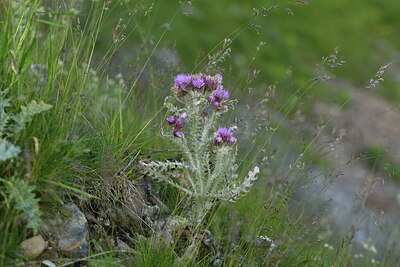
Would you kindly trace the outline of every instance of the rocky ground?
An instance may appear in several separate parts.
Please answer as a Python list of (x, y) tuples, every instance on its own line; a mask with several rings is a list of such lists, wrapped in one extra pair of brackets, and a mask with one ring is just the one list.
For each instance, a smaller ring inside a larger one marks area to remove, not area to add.
[[(335, 88), (340, 89), (345, 88), (350, 94), (351, 100), (341, 111), (337, 105), (330, 105), (317, 101), (314, 106), (314, 112), (316, 117), (325, 121), (330, 120), (329, 130), (325, 130), (319, 140), (320, 145), (328, 143), (332, 144), (330, 148), (333, 161), (339, 170), (340, 174), (334, 178), (322, 195), (324, 199), (330, 202), (330, 211), (332, 219), (339, 225), (347, 226), (350, 221), (355, 226), (362, 220), (367, 213), (371, 212), (369, 216), (361, 223), (355, 236), (355, 240), (362, 244), (371, 243), (377, 247), (378, 253), (394, 249), (393, 245), (399, 236), (398, 229), (398, 222), (400, 218), (400, 183), (393, 180), (385, 173), (370, 167), (362, 153), (366, 152), (366, 148), (371, 145), (381, 147), (387, 154), (388, 160), (400, 166), (400, 113), (398, 109), (387, 101), (378, 97), (372, 90), (354, 88), (345, 83), (336, 82), (331, 84)], [(354, 159), (355, 155), (361, 156)]]

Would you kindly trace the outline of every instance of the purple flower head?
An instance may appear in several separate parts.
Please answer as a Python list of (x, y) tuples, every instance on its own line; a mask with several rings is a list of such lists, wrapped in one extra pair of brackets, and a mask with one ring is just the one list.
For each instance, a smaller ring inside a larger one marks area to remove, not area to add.
[(175, 118), (174, 116), (170, 116), (167, 120), (168, 124), (172, 126), (174, 126), (173, 135), (176, 137), (182, 137), (182, 130), (185, 123), (186, 113), (184, 113), (176, 119)]
[(229, 145), (230, 146), (234, 145), (236, 143), (236, 139), (237, 138), (233, 137), (233, 133), (228, 129), (224, 127), (219, 127), (216, 133), (217, 137), (214, 140), (215, 145), (220, 145), (221, 143), (225, 143)]
[(171, 126), (175, 124), (176, 120), (174, 116), (170, 116), (167, 120), (168, 124), (171, 125)]
[(180, 88), (186, 88), (187, 86), (190, 82), (192, 77), (188, 74), (178, 74), (174, 80), (175, 83), (175, 87)]
[(179, 117), (178, 117), (177, 121), (176, 119), (175, 129), (179, 130), (183, 128), (185, 121), (186, 115), (187, 117), (186, 113), (184, 113)]
[(208, 88), (208, 89), (213, 90), (215, 90), (217, 88), (218, 84), (215, 78), (209, 75), (205, 76), (204, 79), (205, 83)]
[[(226, 90), (221, 89), (224, 87), (220, 86), (221, 88), (217, 90), (214, 94), (209, 97), (210, 102), (214, 105), (214, 107), (218, 109), (221, 107), (221, 101), (224, 99), (227, 99), (229, 96), (229, 92)], [(227, 106), (222, 106), (223, 107), (225, 108)]]
[(221, 74), (218, 73), (213, 77), (217, 78), (217, 82), (221, 85), (222, 83), (222, 79), (223, 79)]
[(177, 137), (182, 137), (182, 131), (176, 130), (174, 130), (173, 133), (174, 136)]
[(223, 86), (219, 86), (221, 87), (214, 93), (215, 98), (219, 100), (220, 102), (223, 99), (227, 99), (229, 96), (229, 92), (227, 90), (223, 90)]
[(218, 146), (218, 144), (219, 146), (222, 141), (222, 138), (219, 136), (217, 136), (214, 140), (214, 144)]
[(211, 91), (213, 91), (219, 88), (222, 86), (222, 76), (219, 74), (214, 75), (216, 76), (212, 76), (208, 75), (204, 77), (205, 83)]
[(192, 82), (192, 84), (195, 88), (200, 89), (205, 85), (204, 79), (200, 76), (195, 78), (194, 78)]
[(235, 137), (231, 136), (228, 141), (229, 142), (227, 142), (229, 146), (231, 146), (235, 144), (237, 140)]

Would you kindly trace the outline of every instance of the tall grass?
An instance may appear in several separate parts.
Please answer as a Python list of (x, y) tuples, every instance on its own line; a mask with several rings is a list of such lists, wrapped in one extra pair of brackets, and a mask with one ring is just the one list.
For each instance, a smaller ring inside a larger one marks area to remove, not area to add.
[[(111, 191), (109, 187), (119, 188), (127, 180), (133, 183), (149, 183), (167, 206), (169, 217), (158, 217), (159, 221), (177, 218), (188, 220), (187, 228), (195, 238), (211, 232), (211, 245), (202, 247), (192, 258), (184, 257), (185, 249), (190, 243), (186, 240), (185, 231), (177, 230), (169, 241), (154, 224), (134, 232), (130, 232), (116, 224), (109, 227), (111, 239), (122, 235), (131, 241), (132, 250), (122, 252), (104, 244), (100, 238), (90, 240), (91, 250), (88, 260), (91, 264), (114, 265), (129, 265), (132, 259), (143, 266), (164, 265), (297, 265), (346, 265), (352, 263), (351, 246), (343, 243), (327, 244), (332, 240), (329, 236), (322, 240), (319, 236), (327, 231), (327, 226), (314, 221), (312, 208), (291, 199), (306, 175), (301, 155), (293, 160), (289, 130), (283, 126), (285, 121), (313, 87), (318, 79), (312, 79), (281, 103), (277, 99), (272, 85), (253, 97), (238, 91), (233, 94), (250, 101), (256, 98), (266, 98), (244, 112), (245, 103), (237, 106), (237, 113), (229, 113), (228, 120), (242, 128), (238, 142), (245, 143), (239, 150), (239, 177), (244, 177), (256, 161), (264, 165), (262, 178), (255, 187), (244, 199), (233, 204), (219, 202), (201, 222), (192, 220), (192, 203), (185, 194), (166, 184), (147, 180), (136, 164), (140, 159), (161, 160), (181, 160), (182, 152), (162, 138), (161, 131), (167, 115), (162, 104), (169, 91), (174, 76), (183, 66), (162, 64), (153, 58), (161, 46), (166, 46), (167, 24), (161, 30), (155, 28), (158, 9), (152, 5), (140, 4), (133, 7), (126, 3), (111, 3), (102, 1), (57, 3), (35, 0), (22, 3), (17, 1), (2, 2), (0, 23), (2, 32), (0, 39), (1, 89), (11, 104), (5, 108), (6, 114), (16, 114), (34, 100), (50, 104), (52, 108), (35, 115), (11, 142), (22, 150), (16, 157), (0, 162), (1, 209), (0, 214), (0, 266), (21, 259), (17, 247), (20, 242), (36, 233), (38, 229), (29, 225), (29, 218), (46, 219), (60, 206), (66, 202), (87, 203), (94, 199), (99, 206), (114, 205), (129, 197), (117, 190)], [(230, 42), (223, 41), (198, 61), (197, 69), (216, 71), (229, 53)], [(232, 79), (230, 86), (250, 86), (250, 79), (237, 78), (226, 70), (226, 80)], [(24, 201), (38, 202), (40, 210), (26, 219), (27, 207), (19, 208)], [(300, 155), (310, 152), (314, 144), (314, 139), (295, 152)], [(130, 51), (125, 46), (125, 41), (134, 39), (137, 46)], [(235, 31), (235, 36), (244, 30), (243, 25), (251, 24), (252, 18)], [(182, 10), (178, 9), (167, 23), (172, 23)], [(116, 15), (124, 18), (110, 27)], [(125, 55), (135, 60), (130, 66), (126, 63)], [(6, 125), (14, 125), (17, 121), (10, 119)], [(5, 129), (0, 137), (5, 138), (9, 135)], [(277, 148), (273, 142), (280, 142)]]

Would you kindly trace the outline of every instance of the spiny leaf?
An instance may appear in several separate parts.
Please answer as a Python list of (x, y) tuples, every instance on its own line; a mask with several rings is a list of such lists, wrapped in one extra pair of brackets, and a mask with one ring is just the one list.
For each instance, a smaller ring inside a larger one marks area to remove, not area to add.
[(4, 139), (0, 139), (0, 162), (15, 158), (16, 158), (21, 151), (21, 149), (17, 146), (15, 146), (10, 142)]
[[(20, 179), (15, 179), (14, 177), (4, 183), (6, 192), (10, 199), (14, 204), (16, 209), (20, 212), (21, 215), (28, 215), (28, 222), (27, 227), (31, 229), (36, 233), (39, 229), (41, 224), (41, 217), (42, 213), (39, 209), (39, 199), (37, 199), (34, 193), (35, 187), (26, 183)], [(4, 180), (0, 178), (1, 180), (6, 181)]]
[(44, 103), (45, 102), (41, 101), (38, 103), (34, 100), (32, 100), (32, 102), (25, 107), (26, 106), (22, 106), (21, 109), (26, 115), (31, 117), (36, 114), (49, 110), (52, 108), (52, 105)]

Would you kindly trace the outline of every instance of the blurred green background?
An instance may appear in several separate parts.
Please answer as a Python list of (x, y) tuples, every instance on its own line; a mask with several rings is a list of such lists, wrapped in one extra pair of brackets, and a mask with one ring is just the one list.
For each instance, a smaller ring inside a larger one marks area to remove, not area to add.
[[(337, 71), (337, 76), (358, 87), (365, 85), (381, 66), (389, 62), (393, 63), (392, 68), (398, 69), (400, 40), (400, 1), (394, 0), (280, 1), (258, 1), (206, 0), (186, 2), (162, 0), (164, 1), (130, 1), (115, 3), (109, 17), (108, 24), (99, 43), (100, 47), (109, 42), (113, 29), (120, 18), (125, 22), (133, 20), (133, 23), (127, 23), (127, 32), (131, 32), (121, 53), (125, 53), (121, 60), (132, 61), (128, 51), (142, 40), (150, 41), (150, 47), (160, 41), (159, 48), (166, 47), (175, 49), (181, 60), (183, 70), (197, 72), (196, 63), (220, 44), (227, 36), (233, 40), (231, 56), (222, 65), (239, 77), (254, 69), (260, 70), (259, 82), (271, 84), (276, 81), (282, 80), (290, 69), (293, 81), (300, 85), (315, 76), (316, 64), (320, 63), (323, 56), (328, 56), (337, 47), (346, 64)], [(376, 92), (398, 105), (400, 101), (400, 88), (395, 73), (388, 73), (385, 84)], [(322, 99), (328, 100), (335, 97), (328, 87), (321, 86), (315, 94)], [(261, 11), (263, 7), (268, 8), (274, 5), (276, 7), (267, 12), (267, 16), (253, 15), (255, 9)], [(296, 87), (283, 87), (278, 90), (290, 95)], [(266, 42), (263, 47), (255, 53), (260, 42)]]

